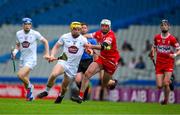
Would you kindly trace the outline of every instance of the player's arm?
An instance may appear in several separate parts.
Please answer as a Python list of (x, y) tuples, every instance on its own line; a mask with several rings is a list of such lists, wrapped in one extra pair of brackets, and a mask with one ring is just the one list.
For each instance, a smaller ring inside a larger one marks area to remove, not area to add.
[(89, 38), (93, 38), (93, 35), (91, 34), (86, 34), (82, 36), (85, 36), (83, 37)]
[(44, 57), (45, 59), (49, 59), (49, 45), (47, 39), (43, 38), (41, 40), (42, 44), (43, 43), (45, 47), (45, 52)]
[(173, 40), (172, 38), (172, 46), (176, 49), (175, 53), (171, 54), (170, 53), (170, 57), (174, 58), (179, 55), (180, 55), (180, 45), (175, 37)]
[(83, 46), (87, 49), (94, 49), (101, 50), (101, 45), (93, 45), (89, 43), (87, 43)]
[(16, 43), (16, 45), (14, 49), (12, 49), (12, 57), (14, 60), (16, 55), (20, 49), (20, 44), (17, 40)]
[(93, 49), (100, 50), (110, 50), (111, 48), (111, 43), (110, 43), (106, 41), (105, 40), (102, 44), (98, 45), (93, 45), (89, 46)]
[(180, 50), (179, 48), (175, 54), (175, 57), (180, 55)]
[(98, 54), (97, 56), (98, 52), (97, 54), (98, 51), (94, 49), (93, 52), (94, 52), (93, 55), (93, 60), (97, 60), (98, 58)]
[(50, 62), (56, 60), (55, 55), (57, 54), (58, 50), (60, 47), (61, 45), (62, 47), (62, 44), (58, 42), (56, 42), (56, 43), (53, 47), (51, 51), (50, 60), (49, 59)]
[(151, 49), (149, 55), (150, 58), (153, 59), (156, 52), (156, 49), (154, 45), (151, 47)]
[(174, 58), (179, 55), (180, 55), (180, 48), (179, 50), (178, 48), (174, 54), (170, 54), (170, 57)]
[(103, 43), (99, 45), (96, 45), (88, 44), (84, 46), (91, 49), (102, 50), (110, 50), (111, 48), (111, 47), (108, 43), (104, 42)]
[(156, 43), (156, 37), (155, 35), (153, 42), (153, 44), (151, 48), (150, 52), (148, 56), (149, 56), (151, 60), (154, 60), (154, 58), (156, 51), (156, 46), (157, 48)]

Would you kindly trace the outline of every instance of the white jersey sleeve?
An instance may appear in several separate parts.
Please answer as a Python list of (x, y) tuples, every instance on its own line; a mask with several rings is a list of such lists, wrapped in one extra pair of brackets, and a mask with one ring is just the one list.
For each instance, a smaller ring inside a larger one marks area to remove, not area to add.
[(18, 32), (16, 32), (16, 44), (21, 42), (19, 40), (18, 37)]
[(41, 40), (45, 38), (38, 32), (38, 31), (34, 31), (35, 35), (38, 40)]
[(65, 44), (64, 43), (64, 39), (66, 35), (65, 34), (61, 36), (60, 36), (57, 42), (61, 45)]

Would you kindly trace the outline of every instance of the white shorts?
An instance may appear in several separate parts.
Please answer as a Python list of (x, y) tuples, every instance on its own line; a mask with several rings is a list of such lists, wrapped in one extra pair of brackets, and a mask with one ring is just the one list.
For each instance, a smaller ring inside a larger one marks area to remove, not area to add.
[(38, 61), (30, 60), (20, 60), (19, 65), (20, 68), (27, 66), (28, 67), (31, 69), (32, 69), (36, 66), (37, 62)]
[(69, 64), (65, 61), (63, 60), (59, 60), (57, 64), (60, 64), (62, 67), (63, 65), (64, 71), (70, 79), (72, 79), (76, 76), (78, 68), (79, 67), (73, 66)]

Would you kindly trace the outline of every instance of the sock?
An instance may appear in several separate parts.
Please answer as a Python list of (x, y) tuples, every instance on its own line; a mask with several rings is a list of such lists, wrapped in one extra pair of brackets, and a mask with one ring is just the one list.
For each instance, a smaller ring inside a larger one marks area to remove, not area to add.
[(47, 86), (46, 85), (46, 90), (44, 91), (49, 92), (51, 88), (52, 87)]
[(167, 102), (169, 100), (166, 98), (164, 98), (164, 101)]
[(58, 97), (64, 98), (65, 95), (63, 95), (60, 93), (59, 92)]
[(83, 91), (80, 91), (79, 96), (82, 100), (83, 99), (84, 93)]
[(89, 84), (84, 93), (84, 100), (87, 100), (88, 98), (89, 88)]
[(27, 88), (31, 88), (32, 86), (32, 85), (29, 81)]

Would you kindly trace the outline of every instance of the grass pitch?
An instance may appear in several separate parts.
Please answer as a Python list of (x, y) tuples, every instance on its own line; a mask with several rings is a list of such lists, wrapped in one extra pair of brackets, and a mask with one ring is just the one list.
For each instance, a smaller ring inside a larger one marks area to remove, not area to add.
[(101, 115), (108, 114), (164, 114), (180, 114), (180, 104), (175, 104), (161, 105), (157, 103), (136, 103), (122, 102), (94, 101), (88, 101), (81, 103), (83, 104), (78, 104), (69, 100), (65, 100), (60, 104), (54, 104), (54, 100), (36, 100), (32, 102), (28, 102), (23, 99), (10, 99), (0, 98), (0, 115), (7, 114), (14, 114), (12, 115), (18, 114), (16, 115), (25, 114), (34, 114), (32, 115), (41, 114), (51, 115), (54, 114), (62, 114), (60, 115), (66, 114), (70, 114), (74, 115), (77, 114), (81, 114), (85, 115), (90, 114), (88, 115), (97, 114)]

